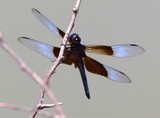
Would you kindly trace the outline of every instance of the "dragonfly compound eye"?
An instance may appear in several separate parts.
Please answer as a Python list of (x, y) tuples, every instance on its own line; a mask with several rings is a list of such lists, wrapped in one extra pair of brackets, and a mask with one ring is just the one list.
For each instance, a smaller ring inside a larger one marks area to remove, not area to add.
[(74, 33), (70, 36), (70, 41), (68, 41), (72, 44), (79, 44), (81, 41), (81, 39), (78, 34)]

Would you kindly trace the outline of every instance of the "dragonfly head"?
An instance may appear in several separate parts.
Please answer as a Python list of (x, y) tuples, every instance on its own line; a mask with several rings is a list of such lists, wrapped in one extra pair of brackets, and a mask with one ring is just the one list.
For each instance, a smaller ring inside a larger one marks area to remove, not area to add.
[(69, 42), (72, 46), (73, 43), (73, 45), (76, 44), (80, 44), (81, 40), (81, 39), (78, 34), (74, 33), (71, 35), (70, 34)]

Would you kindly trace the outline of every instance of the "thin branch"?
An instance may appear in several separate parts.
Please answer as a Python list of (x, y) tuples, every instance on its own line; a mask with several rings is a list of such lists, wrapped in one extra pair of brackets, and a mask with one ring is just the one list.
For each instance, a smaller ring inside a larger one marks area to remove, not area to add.
[[(41, 107), (41, 109), (47, 108), (51, 108), (57, 106), (54, 104), (43, 104), (39, 107)], [(58, 103), (57, 105), (62, 105), (62, 103)]]
[[(56, 69), (57, 67), (60, 63), (63, 57), (64, 52), (66, 44), (67, 44), (67, 40), (73, 28), (77, 14), (78, 13), (81, 1), (82, 0), (77, 0), (75, 7), (74, 6), (73, 11), (70, 23), (68, 27), (64, 37), (63, 38), (62, 44), (61, 47), (58, 58), (56, 60), (54, 63), (54, 64), (46, 75), (44, 79), (47, 85), (48, 85), (50, 77), (51, 77), (53, 73)], [(39, 97), (37, 106), (31, 115), (30, 118), (34, 118), (34, 117), (38, 112), (40, 109), (39, 110), (38, 105), (43, 103), (44, 96), (45, 92), (44, 88), (42, 91), (41, 89), (40, 97)]]
[[(33, 109), (29, 107), (17, 105), (5, 103), (0, 103), (0, 107), (3, 107), (4, 108), (16, 110), (28, 112), (32, 112)], [(43, 116), (44, 116), (48, 118), (54, 118), (52, 114), (48, 112), (44, 111), (41, 111), (37, 114)]]
[(65, 118), (64, 112), (63, 112), (61, 107), (58, 105), (57, 104), (56, 100), (57, 101), (56, 99), (55, 101), (55, 97), (52, 91), (51, 90), (39, 76), (27, 66), (25, 62), (11, 49), (5, 42), (2, 37), (2, 35), (0, 32), (0, 47), (8, 53), (15, 61), (20, 67), (23, 71), (31, 77), (32, 77), (32, 78), (37, 84), (41, 86), (41, 88), (43, 88), (47, 93), (47, 94), (51, 100), (52, 102), (56, 104), (55, 106), (57, 113), (60, 113), (58, 114), (62, 117), (60, 118)]
[[(64, 112), (63, 112), (61, 107), (58, 105), (57, 105), (57, 101), (54, 95), (51, 90), (48, 86), (48, 83), (51, 76), (57, 67), (60, 63), (61, 59), (62, 61), (64, 51), (65, 49), (65, 45), (67, 44), (67, 40), (74, 25), (75, 20), (80, 6), (81, 0), (77, 0), (75, 7), (73, 8), (73, 12), (71, 20), (67, 30), (63, 39), (61, 49), (58, 57), (53, 66), (48, 73), (45, 78), (45, 82), (33, 71), (31, 70), (19, 56), (6, 44), (2, 38), (2, 34), (0, 32), (0, 44), (1, 48), (5, 50), (16, 62), (25, 73), (32, 77), (33, 80), (43, 88), (42, 93), (41, 91), (41, 96), (39, 100), (39, 101), (42, 105), (43, 101), (43, 100), (45, 92), (47, 92), (47, 94), (54, 104), (55, 103), (56, 103), (55, 107), (57, 112), (59, 115), (56, 115), (56, 117), (65, 118)], [(35, 111), (35, 115), (30, 118), (33, 118), (37, 114), (39, 110), (38, 111), (38, 107), (37, 108), (37, 113)], [(38, 105), (40, 104), (36, 105), (38, 106)]]

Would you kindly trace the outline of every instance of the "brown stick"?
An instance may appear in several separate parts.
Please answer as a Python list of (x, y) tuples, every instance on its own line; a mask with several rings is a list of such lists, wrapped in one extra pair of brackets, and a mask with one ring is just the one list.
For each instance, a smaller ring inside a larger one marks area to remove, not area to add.
[[(70, 23), (68, 27), (64, 37), (63, 38), (62, 44), (61, 47), (58, 58), (56, 60), (54, 63), (54, 64), (46, 75), (44, 79), (47, 85), (48, 85), (50, 77), (51, 77), (53, 73), (56, 69), (57, 67), (60, 63), (63, 57), (63, 52), (64, 54), (65, 47), (67, 43), (67, 40), (73, 28), (77, 14), (78, 13), (81, 1), (82, 0), (77, 0), (75, 7), (74, 6), (73, 11)], [(37, 106), (33, 112), (30, 116), (30, 118), (34, 118), (39, 110), (40, 110), (40, 107), (39, 106), (43, 104), (44, 94), (45, 94), (45, 90), (43, 90), (45, 89), (41, 90), (39, 99), (38, 100)]]
[[(51, 76), (57, 67), (60, 63), (61, 59), (63, 58), (63, 54), (65, 49), (65, 45), (67, 44), (67, 40), (69, 36), (71, 31), (73, 28), (76, 17), (80, 6), (81, 0), (77, 0), (75, 7), (73, 8), (73, 12), (71, 20), (65, 35), (63, 39), (61, 49), (58, 57), (53, 66), (48, 73), (45, 78), (45, 82), (34, 72), (30, 69), (20, 57), (7, 45), (2, 38), (2, 36), (0, 33), (0, 44), (1, 48), (5, 50), (17, 63), (25, 73), (26, 73), (33, 78), (34, 82), (35, 81), (44, 89), (41, 92), (40, 99), (39, 97), (38, 103), (36, 108), (30, 117), (33, 118), (35, 117), (38, 112), (40, 107), (39, 107), (41, 104), (41, 108), (45, 106), (41, 103), (43, 103), (43, 100), (45, 92), (47, 92), (48, 95), (52, 101), (52, 102), (57, 104), (57, 101), (54, 95), (48, 86), (49, 80)], [(55, 105), (56, 110), (59, 115), (60, 118), (65, 118), (65, 116), (63, 112), (61, 107), (58, 106), (60, 105)]]
[[(9, 109), (17, 110), (21, 111), (32, 112), (33, 109), (29, 107), (18, 105), (11, 104), (5, 103), (0, 103), (0, 107), (6, 108)], [(43, 116), (44, 116), (48, 118), (55, 118), (52, 116), (54, 115), (50, 113), (45, 111), (41, 111), (37, 114)], [(53, 104), (53, 106), (54, 106), (54, 105)]]
[(59, 112), (60, 116), (63, 116), (60, 118), (65, 118), (64, 112), (63, 112), (61, 107), (58, 105), (57, 104), (55, 97), (52, 91), (51, 90), (39, 76), (27, 66), (25, 62), (12, 50), (4, 41), (2, 37), (2, 35), (0, 32), (0, 47), (3, 49), (13, 58), (23, 71), (31, 77), (32, 77), (32, 78), (37, 84), (41, 86), (41, 88), (43, 88), (47, 93), (47, 94), (53, 103), (56, 103), (55, 107), (58, 114)]
[[(73, 28), (77, 14), (78, 13), (81, 1), (82, 0), (77, 0), (75, 7), (73, 9), (72, 17), (69, 25), (66, 32), (64, 37), (62, 43), (59, 55), (57, 59), (54, 64), (46, 75), (44, 79), (47, 84), (49, 83), (49, 80), (51, 76), (57, 67), (60, 63), (61, 59), (62, 61), (64, 51), (65, 49), (66, 43), (67, 45), (67, 40)], [(44, 96), (45, 92), (45, 91), (44, 88), (41, 92), (38, 102), (37, 106), (41, 104), (43, 103)], [(31, 113), (31, 118), (35, 118), (34, 117), (37, 113), (39, 110), (39, 109), (40, 108), (36, 107), (32, 114)]]

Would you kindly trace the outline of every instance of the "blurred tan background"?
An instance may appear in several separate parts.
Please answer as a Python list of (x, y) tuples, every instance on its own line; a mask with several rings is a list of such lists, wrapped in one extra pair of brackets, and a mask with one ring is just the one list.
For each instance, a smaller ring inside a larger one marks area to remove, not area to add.
[[(133, 43), (139, 44), (144, 47), (146, 51), (144, 54), (131, 58), (122, 59), (93, 54), (87, 54), (106, 65), (113, 67), (127, 74), (131, 78), (132, 82), (131, 84), (122, 84), (111, 81), (101, 76), (95, 75), (88, 72), (87, 73), (91, 95), (91, 100), (86, 99), (84, 92), (79, 71), (72, 66), (60, 65), (53, 76), (50, 84), (59, 101), (63, 102), (63, 108), (68, 118), (95, 118), (99, 117), (112, 118), (151, 118), (160, 117), (160, 91), (160, 82), (159, 73), (160, 69), (159, 62), (160, 56), (159, 52), (160, 28), (160, 0), (101, 0), (97, 1), (89, 0), (83, 0), (80, 9), (73, 32), (77, 33), (81, 36), (83, 44), (104, 44), (109, 45)], [(49, 69), (53, 63), (46, 58), (21, 45), (17, 40), (18, 37), (25, 36), (33, 38), (60, 47), (61, 39), (45, 28), (35, 17), (31, 12), (31, 8), (35, 8), (40, 11), (58, 26), (65, 31), (69, 23), (71, 17), (72, 9), (75, 4), (76, 0), (65, 1), (63, 0), (50, 0), (46, 1), (34, 0), (29, 0), (25, 1), (21, 0), (0, 0), (0, 29), (6, 42), (23, 58), (30, 67), (42, 77)], [(31, 78), (21, 71), (16, 63), (0, 48), (0, 101), (21, 105), (32, 106), (36, 104), (40, 89)], [(7, 118), (28, 117), (29, 113), (16, 111), (0, 108), (0, 117)], [(50, 100), (46, 99), (45, 103), (50, 103)], [(51, 112), (54, 112), (52, 108)], [(41, 118), (39, 115), (37, 118)]]

